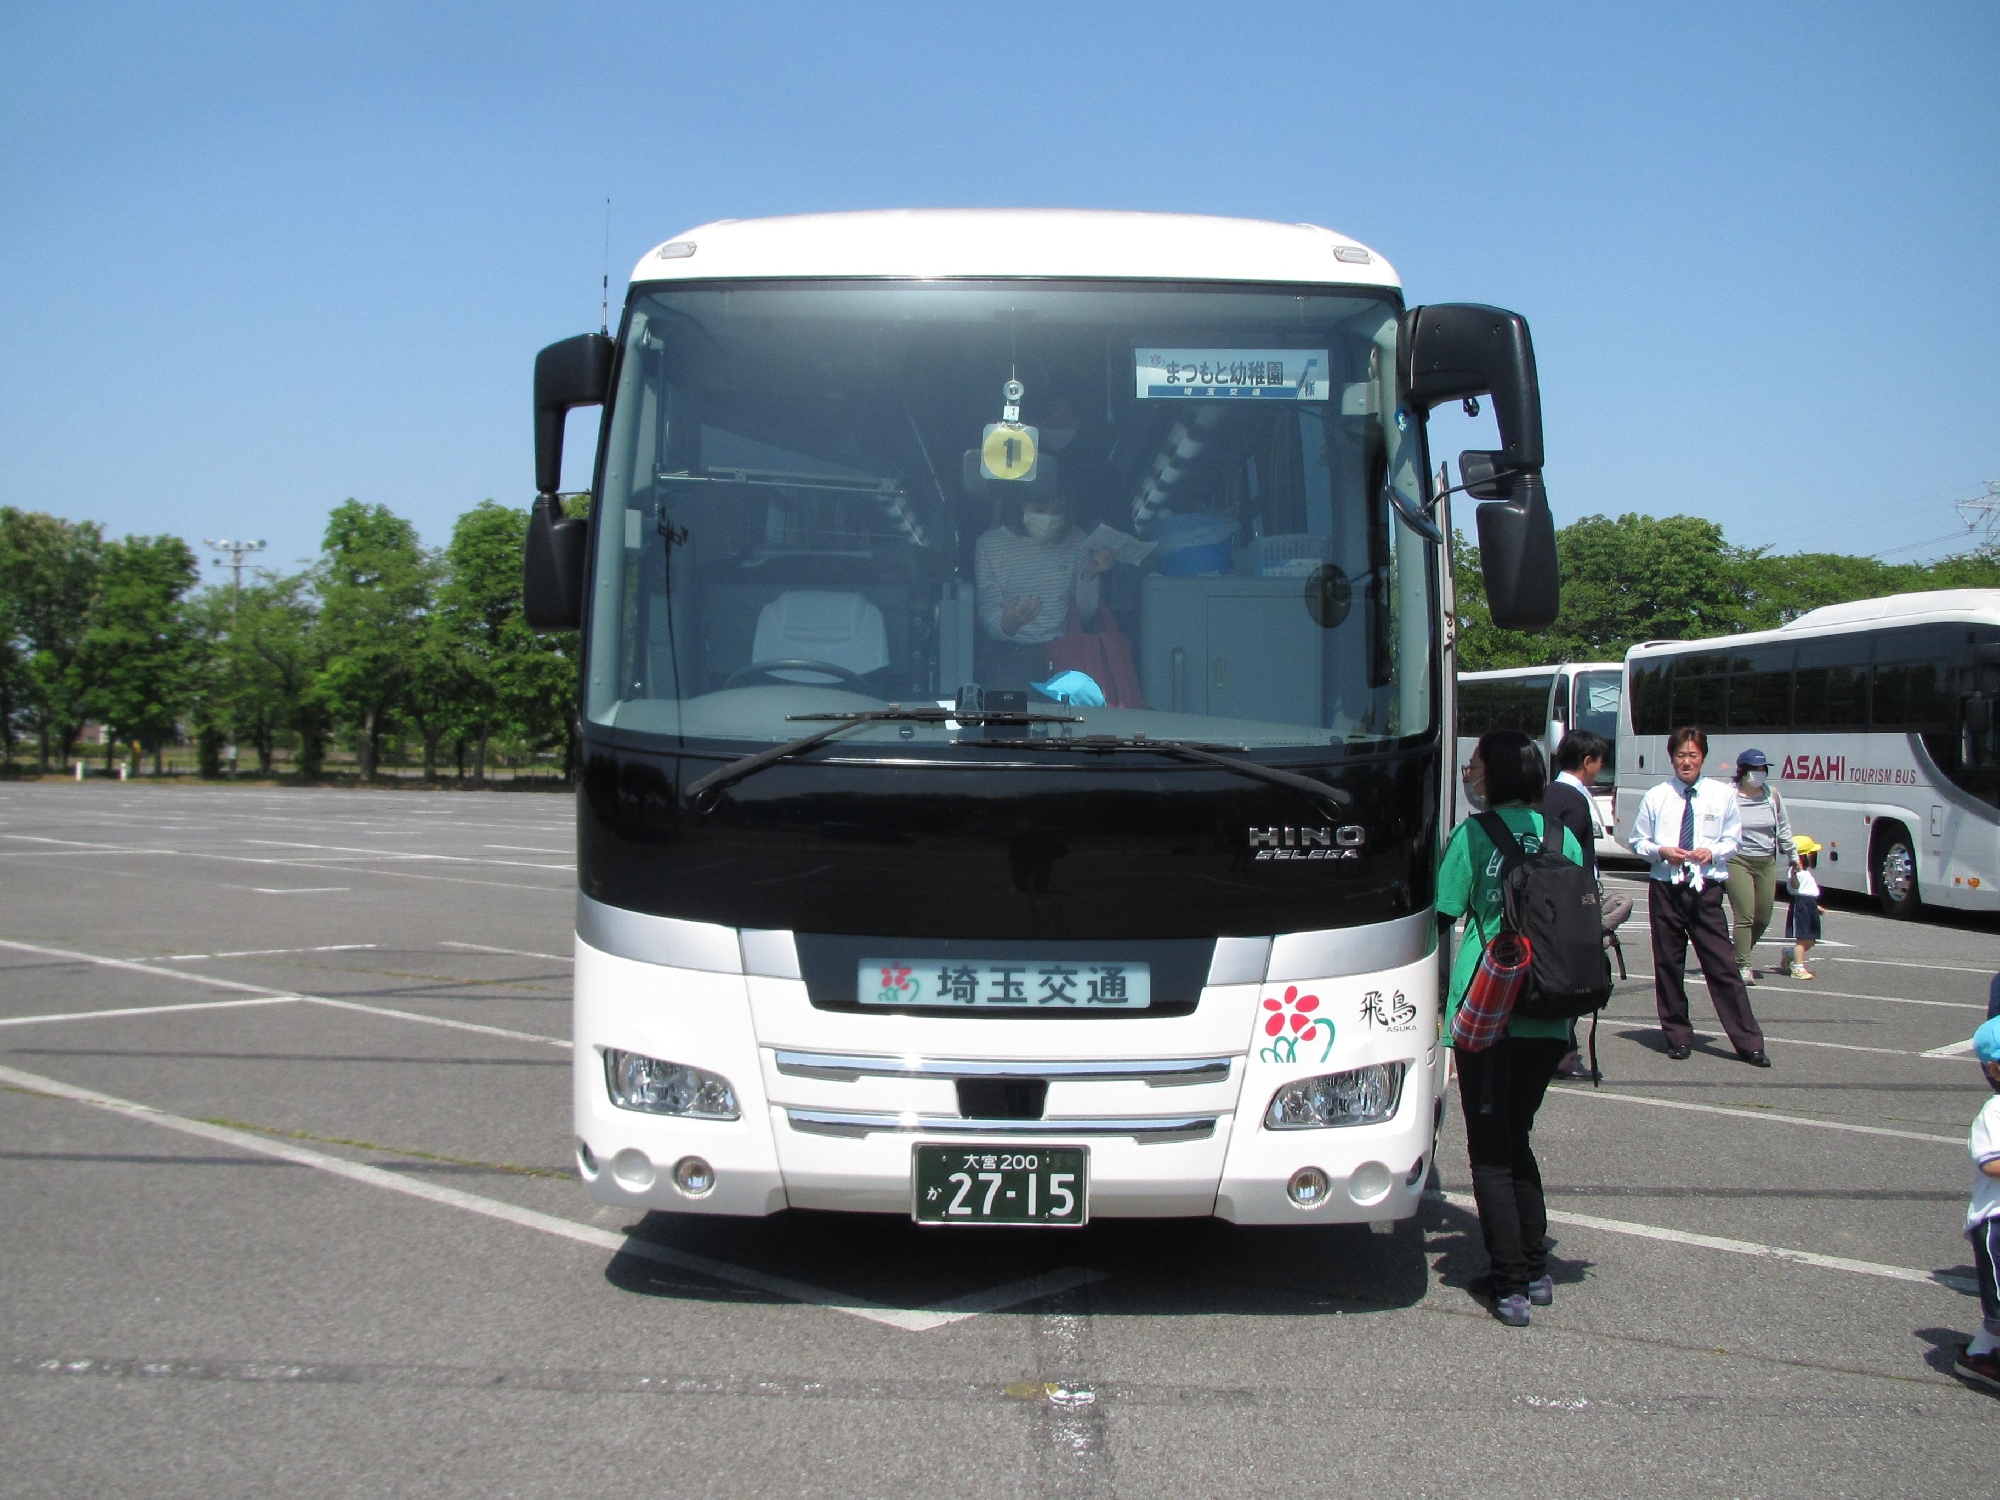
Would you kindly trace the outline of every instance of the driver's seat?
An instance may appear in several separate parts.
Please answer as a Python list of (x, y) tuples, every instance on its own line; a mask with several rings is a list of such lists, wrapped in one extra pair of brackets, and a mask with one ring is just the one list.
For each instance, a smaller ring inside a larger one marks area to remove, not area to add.
[[(822, 661), (862, 676), (888, 666), (891, 661), (882, 611), (866, 597), (850, 592), (800, 590), (783, 592), (760, 611), (753, 644), (752, 662), (798, 659)], [(772, 671), (771, 677), (802, 683), (824, 682), (827, 675), (798, 671)]]

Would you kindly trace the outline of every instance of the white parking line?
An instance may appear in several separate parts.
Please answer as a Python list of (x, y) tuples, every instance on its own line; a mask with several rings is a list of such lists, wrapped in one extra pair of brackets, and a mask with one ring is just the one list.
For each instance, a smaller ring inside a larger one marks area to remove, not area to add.
[(507, 948), (460, 941), (442, 940), (439, 946), (485, 953), (531, 958), (566, 963), (573, 963), (573, 955), (559, 955)]
[(253, 887), (248, 889), (260, 894), (306, 894), (346, 892), (352, 888), (346, 887), (287, 888), (269, 888)]
[[(416, 1023), (570, 1049), (574, 1044), (568, 1039), (428, 1015), (298, 992), (275, 992), (284, 997), (319, 1006), (356, 1011)], [(255, 985), (211, 975), (170, 969), (139, 961), (115, 959), (76, 951), (31, 944), (16, 940), (0, 939), (0, 947), (63, 959), (175, 979), (183, 982), (268, 996), (274, 994), (272, 987)]]
[(323, 945), (317, 947), (227, 951), (212, 953), (192, 953), (164, 955), (159, 961), (172, 962), (305, 953), (369, 950), (379, 945), (371, 943)]
[(693, 1254), (309, 1149), (296, 1144), (180, 1116), (148, 1106), (1, 1066), (0, 1082), (387, 1190), (564, 1238), (614, 1254), (623, 1254), (912, 1332), (927, 1331), (1106, 1278), (1107, 1273), (1071, 1267), (919, 1309), (896, 1308)]
[[(1768, 975), (1753, 987), (1763, 989), (1768, 985), (1773, 993), (1791, 995), (1848, 998), (1924, 1007), (1974, 1010), (1983, 1012), (1986, 1008), (1983, 1004), (1897, 997), (1836, 991), (1808, 981), (1780, 984), (1773, 981), (1780, 976)], [(1626, 977), (1632, 980), (1653, 980), (1655, 974), (1632, 969)], [(1686, 975), (1690, 983), (1698, 976), (1698, 972)]]
[(1928, 1058), (1950, 1058), (1968, 1056), (1972, 1053), (1974, 1043), (1971, 1038), (1929, 1050), (1921, 1055)]
[(1904, 961), (1880, 960), (1831, 956), (1830, 961), (1838, 962), (1911, 968), (1942, 972), (1952, 972), (1981, 975), (1990, 978), (1996, 971), (1992, 968), (1975, 968)]
[(268, 995), (257, 998), (136, 1007), (69, 1013), (45, 1014), (0, 1019), (0, 1027), (149, 1015), (164, 1013), (291, 1003), (298, 1003), (300, 997), (289, 995)]
[(1580, 1086), (1554, 1086), (1549, 1089), (1548, 1097), (1621, 1101), (1662, 1108), (1697, 1112), (1846, 1132), (1940, 1143), (1964, 1149), (1965, 1137), (1939, 1135), (1882, 1127), (1816, 1119), (1764, 1111), (1665, 1099)]
[[(1549, 1210), (1548, 1222), (1810, 1266), (1946, 1288), (1959, 1293), (1977, 1293), (1977, 1285), (1973, 1280), (1943, 1273), (1819, 1254), (1770, 1245), (1564, 1211)], [(1477, 1202), (1471, 1194), (1447, 1192), (1436, 1195), (1453, 1206), (1476, 1214)]]
[[(1775, 1036), (1765, 1033), (1766, 1042), (1905, 1057), (1930, 1058), (1946, 1057), (1969, 1049), (1971, 1042), (1955, 1043), (1949, 1047), (1922, 1051), (1837, 1043), (1821, 1040)], [(1604, 1015), (1600, 1018), (1607, 1024), (1632, 1025), (1657, 1029), (1657, 1019), (1653, 1016), (1616, 1016)]]
[[(223, 853), (211, 850), (189, 850), (113, 844), (88, 844), (7, 833), (6, 837), (41, 843), (75, 845), (75, 852), (92, 854), (153, 855), (231, 863), (322, 870), (343, 866), (368, 875), (399, 879), (462, 884), (521, 891), (539, 892), (548, 887), (523, 885), (515, 881), (483, 880), (469, 877), (419, 872), (382, 867), (405, 858), (433, 858), (429, 856), (404, 856), (393, 853), (378, 855), (372, 864), (328, 856), (293, 858), (262, 857)], [(527, 862), (461, 859), (460, 863), (573, 871), (575, 864), (545, 865)], [(19, 857), (40, 857), (32, 851), (21, 851)], [(263, 888), (229, 887), (256, 890)]]

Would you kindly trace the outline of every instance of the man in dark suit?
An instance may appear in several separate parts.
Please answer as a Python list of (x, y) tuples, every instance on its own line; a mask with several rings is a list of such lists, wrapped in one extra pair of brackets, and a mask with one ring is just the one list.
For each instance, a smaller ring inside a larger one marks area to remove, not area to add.
[[(1548, 783), (1537, 810), (1572, 833), (1584, 854), (1584, 862), (1594, 876), (1599, 874), (1596, 841), (1601, 834), (1590, 789), (1609, 757), (1611, 747), (1601, 735), (1585, 729), (1567, 733), (1557, 748), (1556, 759), (1559, 774)], [(1572, 1041), (1572, 1047), (1557, 1068), (1557, 1076), (1593, 1080), (1598, 1078)], [(1631, 899), (1618, 895), (1604, 895), (1601, 910), (1604, 927), (1615, 927), (1632, 909)]]

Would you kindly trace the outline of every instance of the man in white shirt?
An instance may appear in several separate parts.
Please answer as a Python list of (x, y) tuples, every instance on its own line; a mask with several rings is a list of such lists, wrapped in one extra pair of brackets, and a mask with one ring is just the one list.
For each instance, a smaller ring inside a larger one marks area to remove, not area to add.
[(1740, 820), (1733, 788), (1700, 778), (1708, 747), (1704, 730), (1691, 726), (1675, 730), (1668, 742), (1675, 777), (1650, 789), (1636, 814), (1628, 842), (1635, 854), (1652, 862), (1649, 914), (1655, 968), (1656, 1006), (1670, 1058), (1688, 1058), (1693, 1042), (1684, 972), (1688, 945), (1692, 941), (1717, 1015), (1742, 1061), (1768, 1069), (1770, 1062), (1742, 980), (1722, 903), (1728, 864), (1740, 841)]

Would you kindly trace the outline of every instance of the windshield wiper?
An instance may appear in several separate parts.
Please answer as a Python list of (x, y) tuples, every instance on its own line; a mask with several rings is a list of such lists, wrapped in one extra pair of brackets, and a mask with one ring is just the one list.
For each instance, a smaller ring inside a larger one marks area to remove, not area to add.
[(710, 795), (773, 764), (791, 759), (857, 724), (884, 722), (941, 723), (948, 720), (962, 723), (1018, 725), (1083, 722), (1082, 715), (1060, 715), (1010, 711), (987, 712), (936, 707), (909, 709), (894, 707), (885, 710), (819, 714), (789, 715), (787, 721), (831, 721), (828, 727), (786, 743), (736, 759), (694, 781), (686, 790), (687, 798), (697, 811), (706, 812), (713, 805)]
[(1226, 750), (1243, 750), (1245, 746), (1134, 736), (1089, 735), (1038, 739), (985, 740), (978, 743), (990, 746), (1041, 749), (1075, 749), (1100, 752), (1129, 751), (1150, 751), (1211, 764), (1243, 775), (1296, 790), (1343, 807), (1353, 805), (1353, 795), (1343, 789), (1323, 783), (1297, 773), (1219, 752)]

